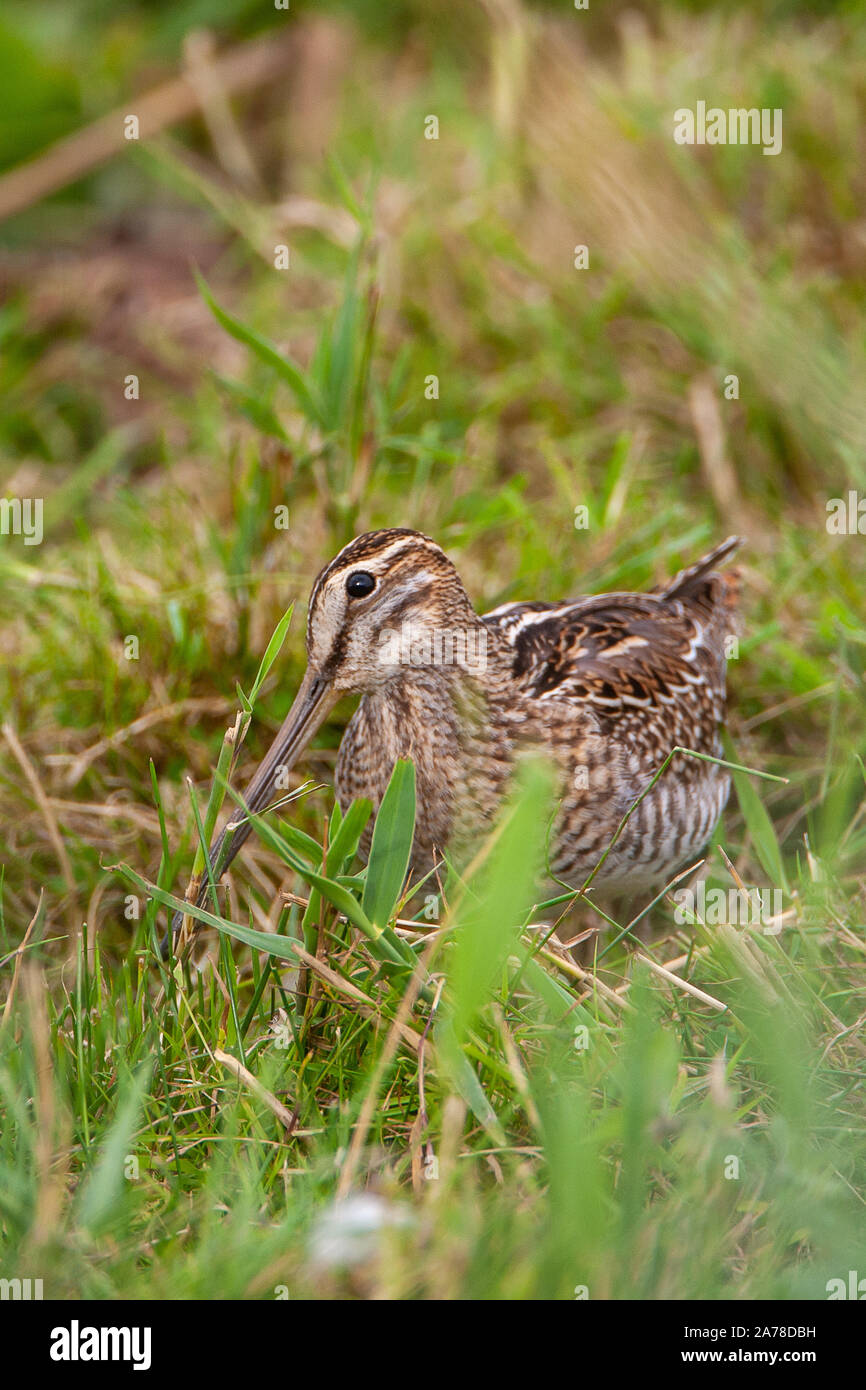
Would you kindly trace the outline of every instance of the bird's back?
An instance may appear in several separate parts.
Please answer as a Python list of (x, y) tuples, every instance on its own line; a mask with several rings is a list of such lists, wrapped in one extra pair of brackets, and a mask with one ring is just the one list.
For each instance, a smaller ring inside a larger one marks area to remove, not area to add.
[[(483, 617), (510, 651), (509, 685), (514, 694), (513, 723), (516, 732), (522, 724), (533, 742), (548, 743), (567, 771), (559, 836), (558, 871), (572, 879), (590, 871), (626, 814), (676, 746), (715, 758), (721, 754), (719, 726), (725, 714), (727, 641), (732, 631), (737, 577), (715, 569), (740, 543), (733, 537), (652, 593), (608, 593), (563, 603), (506, 604)], [(661, 779), (633, 813), (599, 878), (636, 884), (654, 881), (675, 869), (706, 841), (724, 805), (729, 789), (727, 773), (717, 765), (678, 753)]]

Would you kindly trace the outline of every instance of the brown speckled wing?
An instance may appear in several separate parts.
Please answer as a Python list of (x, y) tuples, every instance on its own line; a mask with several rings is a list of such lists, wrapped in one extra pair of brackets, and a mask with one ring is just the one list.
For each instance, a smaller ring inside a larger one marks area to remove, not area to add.
[(714, 573), (711, 566), (736, 546), (733, 538), (654, 594), (604, 594), (563, 604), (519, 603), (502, 606), (484, 618), (513, 649), (512, 676), (516, 686), (530, 699), (564, 701), (592, 709), (602, 730), (660, 749), (677, 743), (707, 750), (716, 744), (716, 728), (725, 713), (725, 636), (730, 630), (734, 587), (729, 576)]

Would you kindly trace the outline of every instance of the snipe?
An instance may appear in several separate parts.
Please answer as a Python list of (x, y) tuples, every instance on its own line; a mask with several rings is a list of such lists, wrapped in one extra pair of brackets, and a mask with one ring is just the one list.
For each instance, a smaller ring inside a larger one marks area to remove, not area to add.
[[(736, 582), (715, 570), (741, 543), (734, 536), (669, 582), (649, 593), (612, 593), (555, 603), (515, 601), (478, 617), (452, 563), (433, 540), (411, 529), (389, 529), (364, 534), (347, 545), (320, 573), (311, 591), (306, 636), (308, 668), (284, 725), (243, 795), (248, 810), (260, 813), (339, 698), (350, 692), (363, 697), (342, 738), (336, 769), (336, 792), (342, 809), (362, 795), (378, 806), (397, 758), (413, 758), (416, 767), (417, 813), (412, 870), (424, 874), (446, 846), (460, 856), (491, 824), (521, 750), (534, 745), (552, 755), (561, 773), (560, 814), (550, 868), (577, 888), (596, 866), (623, 819), (675, 746), (719, 757), (719, 725), (725, 710), (725, 637), (731, 631)], [(631, 892), (664, 882), (706, 843), (730, 791), (728, 775), (721, 766), (678, 753), (650, 793), (641, 800), (596, 877), (596, 885), (612, 892)], [(250, 823), (239, 810), (210, 851), (216, 877), (221, 876), (249, 834)]]

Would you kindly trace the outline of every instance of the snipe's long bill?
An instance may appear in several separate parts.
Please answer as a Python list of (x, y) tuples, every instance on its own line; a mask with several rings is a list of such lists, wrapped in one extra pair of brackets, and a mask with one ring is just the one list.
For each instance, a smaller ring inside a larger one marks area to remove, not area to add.
[[(262, 812), (337, 701), (349, 692), (362, 697), (340, 743), (335, 788), (342, 810), (361, 795), (379, 805), (397, 758), (413, 758), (416, 770), (417, 818), (412, 857), (412, 874), (425, 874), (446, 847), (460, 857), (492, 825), (520, 750), (530, 746), (548, 751), (560, 773), (559, 815), (550, 869), (577, 888), (596, 866), (619, 826), (675, 746), (718, 757), (726, 697), (726, 638), (732, 630), (737, 580), (717, 569), (741, 543), (733, 536), (666, 584), (648, 593), (609, 593), (563, 602), (514, 602), (478, 616), (454, 566), (434, 540), (411, 529), (369, 532), (352, 541), (321, 571), (311, 591), (306, 632), (307, 671), (285, 722), (242, 797), (250, 813)], [(641, 890), (667, 880), (707, 842), (726, 802), (730, 781), (723, 767), (679, 753), (630, 818), (594, 882), (613, 892)], [(215, 879), (224, 873), (251, 831), (250, 820), (238, 810), (209, 851)], [(203, 906), (209, 889), (205, 882), (197, 901)]]

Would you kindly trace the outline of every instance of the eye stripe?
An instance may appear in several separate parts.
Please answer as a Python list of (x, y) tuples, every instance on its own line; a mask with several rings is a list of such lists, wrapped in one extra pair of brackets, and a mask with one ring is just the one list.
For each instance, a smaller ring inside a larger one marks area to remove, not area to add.
[(408, 549), (425, 549), (436, 551), (440, 549), (435, 542), (419, 533), (403, 529), (395, 528), (390, 530), (367, 533), (349, 543), (323, 570), (316, 581), (311, 596), (311, 606), (326, 581), (341, 570), (356, 567), (361, 568), (364, 561), (375, 559), (380, 563), (386, 564), (397, 555)]
[(343, 549), (319, 574), (310, 593), (307, 617), (307, 644), (311, 641), (313, 616), (325, 586), (344, 572), (363, 568), (363, 562), (375, 561), (377, 566), (391, 566), (391, 562), (405, 555), (410, 559), (422, 552), (428, 562), (451, 568), (440, 546), (431, 538), (408, 528), (391, 528), (382, 531), (365, 533), (347, 544)]
[(433, 584), (419, 585), (413, 583), (411, 587), (405, 586), (395, 590), (389, 597), (388, 601), (381, 606), (381, 618), (383, 622), (394, 623), (419, 603), (423, 605), (431, 596), (433, 592)]

